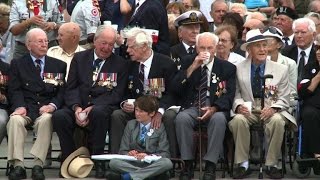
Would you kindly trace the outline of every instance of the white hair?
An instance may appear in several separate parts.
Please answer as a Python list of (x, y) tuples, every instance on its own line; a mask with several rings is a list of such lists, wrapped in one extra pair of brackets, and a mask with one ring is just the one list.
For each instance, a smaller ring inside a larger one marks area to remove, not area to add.
[(98, 26), (98, 27), (94, 36), (94, 39), (97, 39), (103, 31), (107, 29), (114, 33), (114, 42), (116, 39), (117, 31), (110, 25), (102, 25)]
[(231, 9), (235, 7), (240, 8), (244, 11), (245, 15), (247, 12), (247, 8), (245, 4), (239, 3), (231, 3), (230, 8), (229, 6), (229, 11), (231, 11)]
[(204, 32), (202, 33), (197, 35), (196, 38), (196, 46), (198, 46), (199, 40), (201, 38), (209, 38), (213, 40), (214, 42), (215, 47), (217, 45), (219, 41), (219, 37), (215, 34), (210, 32)]
[(292, 29), (295, 30), (296, 26), (299, 24), (303, 24), (307, 23), (308, 25), (308, 30), (312, 32), (316, 32), (316, 27), (314, 21), (308, 18), (301, 18), (294, 20), (292, 25)]
[(152, 48), (152, 42), (153, 44), (152, 36), (146, 32), (142, 29), (138, 27), (135, 27), (131, 29), (126, 33), (127, 38), (130, 39), (134, 39), (134, 44), (138, 46), (139, 47), (143, 46), (145, 44), (150, 48)]
[(30, 42), (28, 41), (32, 40), (29, 38), (33, 38), (31, 36), (36, 33), (36, 34), (41, 33), (45, 34), (47, 36), (45, 31), (40, 28), (34, 28), (30, 30), (26, 33), (26, 44)]

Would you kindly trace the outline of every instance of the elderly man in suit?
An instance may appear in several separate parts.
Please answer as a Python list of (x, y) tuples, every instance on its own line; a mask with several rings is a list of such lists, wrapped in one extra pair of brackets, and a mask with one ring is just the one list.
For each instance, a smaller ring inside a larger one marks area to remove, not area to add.
[(298, 82), (300, 82), (306, 65), (315, 62), (316, 58), (316, 53), (313, 47), (314, 45), (314, 40), (316, 33), (316, 28), (315, 24), (311, 19), (307, 18), (302, 18), (295, 20), (292, 27), (294, 33), (295, 39), (294, 37), (295, 43), (296, 44), (289, 46), (288, 46), (284, 49), (283, 50), (283, 55), (284, 55), (296, 61), (298, 66)]
[(157, 1), (151, 0), (138, 0), (140, 1), (136, 1), (135, 8), (133, 11), (133, 14), (128, 24), (130, 27), (137, 26), (142, 28), (158, 30), (159, 31), (158, 42), (153, 46), (153, 50), (156, 52), (167, 55), (171, 54), (170, 53), (170, 41), (169, 37), (168, 18), (166, 11), (163, 5), (162, 5), (160, 1), (156, 0)]
[(169, 82), (177, 71), (177, 68), (174, 62), (168, 57), (155, 52), (151, 49), (152, 45), (152, 37), (139, 28), (132, 28), (127, 34), (128, 38), (127, 43), (128, 48), (127, 51), (131, 59), (129, 67), (129, 79), (127, 93), (122, 104), (122, 109), (114, 111), (111, 117), (111, 153), (118, 153), (122, 135), (128, 121), (134, 119), (134, 105), (129, 103), (126, 99), (135, 99), (145, 94), (157, 96), (160, 102), (160, 107), (155, 115), (152, 119), (152, 128), (158, 129), (162, 120), (166, 128), (170, 145), (170, 150), (173, 155), (177, 154), (176, 144), (176, 140), (173, 121), (176, 115), (176, 113), (172, 110), (167, 110), (170, 106), (174, 104), (175, 99), (170, 92), (171, 88)]
[(222, 60), (214, 56), (216, 46), (219, 40), (215, 34), (205, 32), (197, 36), (196, 47), (197, 55), (189, 56), (182, 60), (182, 64), (181, 69), (175, 77), (173, 83), (175, 86), (175, 92), (181, 96), (184, 110), (179, 112), (175, 120), (175, 124), (178, 143), (181, 153), (181, 158), (185, 161), (186, 167), (180, 175), (180, 179), (187, 180), (191, 179), (193, 167), (194, 153), (193, 154), (194, 145), (192, 140), (193, 138), (194, 127), (199, 123), (203, 123), (207, 125), (208, 142), (207, 151), (204, 157), (206, 164), (203, 179), (208, 180), (215, 179), (216, 164), (223, 148), (223, 143), (227, 122), (229, 118), (235, 91), (235, 79), (236, 67), (228, 61)]
[(171, 58), (173, 59), (179, 69), (181, 66), (181, 60), (183, 56), (194, 54), (196, 53), (195, 47), (196, 37), (200, 32), (200, 25), (202, 22), (199, 18), (204, 15), (199, 11), (192, 10), (186, 12), (182, 14), (178, 17), (177, 18), (174, 23), (177, 28), (178, 26), (178, 34), (181, 41), (181, 42), (171, 47), (170, 52), (171, 50)]
[[(157, 129), (153, 129), (151, 126), (151, 120), (154, 115), (156, 115), (159, 105), (157, 98), (155, 96), (145, 95), (138, 98), (135, 102), (135, 117), (137, 118), (129, 122), (128, 123), (124, 131), (124, 134), (121, 143), (119, 154), (127, 155), (132, 156), (137, 158), (137, 161), (133, 161), (129, 162), (124, 160), (112, 159), (109, 164), (110, 168), (118, 172), (122, 173), (122, 179), (126, 179), (126, 177), (132, 177), (130, 179), (153, 179), (170, 180), (166, 172), (172, 168), (172, 163), (169, 158), (170, 156), (169, 148), (169, 144), (163, 124)], [(161, 158), (157, 160), (150, 163), (141, 161), (148, 155), (154, 155), (161, 156)], [(110, 180), (116, 180), (120, 179), (110, 175), (106, 177)]]
[[(268, 167), (266, 173), (272, 178), (277, 179), (283, 177), (277, 167), (278, 159), (280, 156), (285, 124), (289, 121), (294, 125), (296, 125), (295, 119), (287, 111), (289, 107), (289, 101), (290, 91), (288, 79), (288, 70), (287, 66), (268, 60), (267, 59), (267, 38), (261, 34), (260, 30), (256, 29), (250, 31), (247, 33), (246, 42), (241, 47), (241, 49), (246, 50), (249, 56), (247, 60), (242, 62), (237, 65), (237, 87), (233, 106), (233, 110), (236, 114), (229, 124), (230, 131), (232, 132), (235, 143), (235, 163), (239, 165), (234, 175), (234, 178), (239, 179), (245, 178), (250, 172), (248, 160), (249, 156), (250, 137), (250, 133), (249, 129), (250, 125), (263, 121), (265, 129), (265, 135), (268, 145), (265, 165)], [(266, 79), (265, 93), (261, 90), (263, 85), (261, 78), (268, 74), (273, 75), (273, 79)], [(263, 109), (261, 109), (261, 98), (265, 98), (265, 104)], [(248, 102), (252, 104), (252, 108), (247, 106)]]
[[(109, 128), (109, 119), (112, 112), (118, 105), (124, 95), (124, 91), (127, 84), (127, 62), (122, 58), (112, 53), (113, 48), (116, 38), (116, 31), (110, 26), (103, 25), (98, 27), (94, 40), (94, 44), (95, 48), (77, 53), (75, 55), (71, 62), (70, 70), (66, 87), (65, 98), (65, 103), (67, 107), (58, 111), (53, 114), (53, 126), (59, 138), (62, 152), (62, 161), (70, 154), (76, 150), (75, 144), (73, 138), (73, 133), (76, 126), (83, 127), (88, 133), (88, 146), (91, 154), (104, 154), (106, 132)], [(105, 169), (104, 163), (100, 162), (95, 162), (96, 171), (95, 178), (103, 178)]]
[(52, 130), (52, 123), (51, 121), (52, 113), (61, 107), (63, 102), (64, 84), (64, 76), (66, 72), (66, 63), (51, 57), (46, 56), (48, 45), (47, 35), (42, 29), (34, 28), (27, 33), (26, 38), (26, 46), (30, 53), (19, 59), (13, 59), (11, 63), (9, 85), (8, 90), (11, 103), (11, 109), (13, 112), (10, 116), (7, 126), (8, 138), (8, 162), (14, 166), (14, 170), (10, 172), (9, 179), (26, 179), (26, 173), (23, 162), (24, 150), (24, 144), (27, 133), (26, 126), (32, 126), (37, 135), (37, 138), (34, 143), (30, 152), (34, 157), (34, 165), (32, 171), (32, 179), (45, 179), (43, 172), (43, 166), (51, 140)]

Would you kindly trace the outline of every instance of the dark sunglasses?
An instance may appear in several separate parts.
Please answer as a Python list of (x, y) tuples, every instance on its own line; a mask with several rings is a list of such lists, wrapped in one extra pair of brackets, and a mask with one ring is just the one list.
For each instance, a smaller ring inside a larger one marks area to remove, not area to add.
[(266, 28), (263, 30), (263, 34), (264, 33), (268, 31), (273, 34), (276, 34), (282, 37), (284, 35), (282, 33), (278, 31), (275, 27), (271, 26)]
[(248, 27), (243, 27), (243, 30), (246, 30), (247, 32), (253, 29)]

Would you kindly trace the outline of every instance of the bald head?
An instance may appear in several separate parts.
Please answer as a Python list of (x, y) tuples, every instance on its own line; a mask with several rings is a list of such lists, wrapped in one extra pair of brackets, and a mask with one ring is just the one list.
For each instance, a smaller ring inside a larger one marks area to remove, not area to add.
[(65, 24), (61, 25), (58, 31), (58, 35), (57, 40), (59, 41), (59, 45), (64, 51), (69, 52), (74, 52), (74, 51), (77, 47), (78, 46), (81, 34), (80, 28), (78, 24), (71, 22), (67, 22), (69, 23), (63, 23)]
[(30, 30), (29, 30), (26, 35), (26, 44), (28, 44), (30, 42), (36, 38), (34, 37), (40, 36), (44, 37), (43, 36), (47, 37), (46, 33), (41, 29), (39, 28), (34, 28)]
[(257, 19), (248, 19), (243, 26), (244, 28), (242, 34), (242, 40), (245, 41), (246, 39), (246, 34), (249, 30), (256, 29), (263, 29), (264, 27), (264, 26), (263, 22)]

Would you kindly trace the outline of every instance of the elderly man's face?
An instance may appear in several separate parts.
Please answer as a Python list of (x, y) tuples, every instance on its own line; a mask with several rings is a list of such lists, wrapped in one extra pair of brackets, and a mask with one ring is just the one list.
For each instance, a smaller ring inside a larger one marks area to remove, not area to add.
[(293, 20), (287, 16), (281, 14), (277, 16), (276, 21), (274, 21), (274, 25), (282, 31), (284, 35), (289, 36), (292, 31), (292, 26)]
[(299, 48), (304, 49), (308, 48), (313, 42), (314, 38), (314, 33), (309, 30), (308, 28), (308, 24), (306, 23), (299, 23), (301, 24), (297, 24), (294, 30), (294, 39), (296, 44)]
[(265, 40), (261, 41), (260, 41), (252, 43), (247, 46), (247, 50), (249, 54), (249, 55), (252, 59), (253, 63), (258, 64), (259, 64), (266, 60), (268, 53), (267, 45), (267, 41)]
[(34, 57), (39, 58), (40, 58), (46, 55), (48, 48), (48, 42), (47, 35), (43, 32), (35, 32), (29, 36), (31, 37), (27, 43), (27, 47), (28, 49)]
[(113, 48), (114, 48), (115, 38), (116, 34), (112, 31), (108, 29), (106, 29), (94, 40), (95, 52), (96, 54), (99, 58), (104, 59), (109, 58), (107, 57), (111, 56)]
[(223, 15), (225, 15), (228, 9), (228, 6), (224, 3), (216, 3), (212, 10), (211, 9), (210, 13), (213, 19), (215, 24), (217, 24), (217, 25), (222, 23), (222, 19)]
[(201, 52), (210, 52), (210, 56), (211, 58), (209, 59), (212, 59), (212, 56), (213, 58), (215, 53), (216, 47), (214, 40), (212, 38), (204, 36), (203, 36), (198, 39), (198, 45), (196, 47), (198, 55)]
[(143, 61), (146, 50), (148, 48), (147, 45), (143, 45), (142, 47), (137, 45), (136, 46), (135, 39), (133, 38), (128, 38), (127, 43), (127, 52), (129, 55), (131, 60), (134, 61), (139, 61), (137, 62)]
[(63, 26), (61, 27), (60, 27), (58, 31), (58, 35), (57, 39), (59, 43), (59, 46), (63, 49), (65, 49), (67, 47), (72, 46), (73, 42), (74, 42), (74, 38), (73, 33), (72, 33), (66, 29), (68, 28), (64, 26)]
[(196, 41), (196, 37), (200, 32), (200, 24), (191, 24), (187, 25), (183, 25), (183, 26), (179, 28), (179, 35), (183, 41), (189, 45), (195, 45)]

